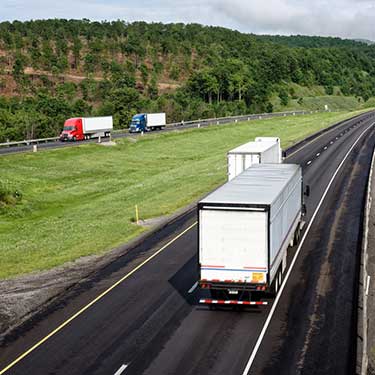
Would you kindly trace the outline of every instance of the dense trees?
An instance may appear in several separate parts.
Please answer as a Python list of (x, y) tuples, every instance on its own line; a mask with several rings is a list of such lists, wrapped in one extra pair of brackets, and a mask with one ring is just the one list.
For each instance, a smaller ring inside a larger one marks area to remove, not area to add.
[[(289, 101), (289, 85), (293, 83), (304, 86), (321, 85), (329, 96), (336, 90), (343, 94), (361, 97), (365, 100), (375, 95), (375, 47), (363, 43), (335, 38), (308, 37), (260, 36), (245, 34), (222, 28), (197, 25), (169, 24), (137, 22), (130, 24), (122, 21), (104, 22), (91, 22), (87, 20), (53, 20), (18, 22), (0, 22), (0, 93), (16, 97), (0, 100), (0, 140), (55, 135), (66, 117), (102, 114), (114, 114), (116, 127), (123, 127), (127, 125), (132, 114), (139, 111), (166, 111), (169, 121), (203, 117), (220, 116), (250, 112), (272, 110), (271, 95), (279, 96), (281, 103), (286, 106)], [(162, 86), (171, 83), (179, 85), (172, 93), (164, 90)]]

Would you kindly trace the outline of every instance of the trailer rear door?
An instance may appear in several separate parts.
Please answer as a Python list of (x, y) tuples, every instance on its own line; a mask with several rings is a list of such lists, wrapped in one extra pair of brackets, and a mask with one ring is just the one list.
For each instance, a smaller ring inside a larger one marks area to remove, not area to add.
[(258, 283), (265, 283), (267, 279), (268, 255), (268, 227), (268, 213), (264, 211), (250, 211), (247, 209), (213, 209), (211, 207), (201, 209), (199, 215), (199, 259), (201, 275), (201, 280), (220, 282), (235, 282)]

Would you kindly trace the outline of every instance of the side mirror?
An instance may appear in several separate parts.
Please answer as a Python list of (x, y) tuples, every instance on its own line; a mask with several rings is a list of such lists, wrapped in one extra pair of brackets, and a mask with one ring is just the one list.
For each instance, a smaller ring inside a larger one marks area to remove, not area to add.
[(284, 160), (287, 156), (287, 152), (286, 151), (282, 151), (282, 157)]
[(310, 195), (310, 187), (311, 186), (307, 185), (305, 187), (304, 195), (307, 197), (311, 196)]

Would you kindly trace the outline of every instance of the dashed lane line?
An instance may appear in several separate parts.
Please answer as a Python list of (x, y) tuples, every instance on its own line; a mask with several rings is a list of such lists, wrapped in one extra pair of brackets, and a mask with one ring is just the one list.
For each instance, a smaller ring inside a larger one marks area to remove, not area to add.
[(370, 129), (375, 125), (375, 121), (363, 131), (354, 142), (351, 146), (348, 151), (345, 155), (338, 167), (332, 176), (321, 198), (305, 231), (293, 258), (290, 266), (280, 288), (275, 300), (262, 328), (255, 345), (251, 353), (242, 375), (248, 375), (264, 337), (270, 323), (277, 307), (288, 280), (308, 234), (323, 203), (337, 175), (343, 166), (345, 162), (357, 144), (365, 134)]
[(121, 375), (128, 366), (128, 365), (123, 364), (116, 372), (114, 375)]

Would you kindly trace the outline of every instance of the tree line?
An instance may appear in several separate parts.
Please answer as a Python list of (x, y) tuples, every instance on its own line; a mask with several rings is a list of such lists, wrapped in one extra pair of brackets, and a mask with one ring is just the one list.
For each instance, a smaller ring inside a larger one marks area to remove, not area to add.
[[(357, 96), (366, 100), (375, 95), (375, 47), (358, 42), (336, 38), (293, 36), (259, 36), (226, 29), (195, 24), (129, 23), (123, 21), (93, 22), (86, 20), (55, 20), (0, 22), (0, 141), (57, 135), (66, 117), (96, 115), (114, 115), (116, 128), (128, 126), (131, 116), (137, 112), (165, 111), (169, 121), (174, 121), (257, 112), (272, 111), (271, 97), (276, 94), (286, 106), (291, 94), (288, 84), (293, 83), (303, 86), (319, 85), (324, 87), (327, 95), (332, 95), (336, 89), (343, 95)], [(161, 88), (163, 83), (174, 84), (175, 89), (166, 91)]]

